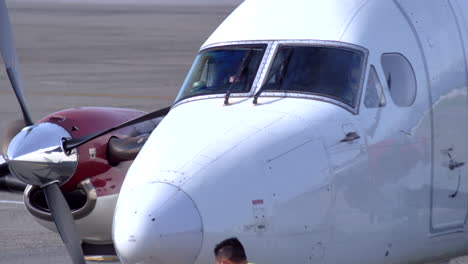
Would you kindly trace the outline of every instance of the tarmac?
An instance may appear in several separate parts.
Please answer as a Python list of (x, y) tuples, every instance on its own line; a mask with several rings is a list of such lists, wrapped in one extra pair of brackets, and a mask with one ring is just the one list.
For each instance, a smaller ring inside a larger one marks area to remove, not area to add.
[[(119, 0), (114, 4), (109, 4), (110, 0), (102, 2), (107, 4), (82, 4), (73, 0), (18, 0), (9, 2), (10, 11), (25, 88), (25, 95), (34, 120), (39, 120), (49, 114), (64, 109), (83, 106), (99, 106), (129, 108), (150, 111), (171, 105), (198, 50), (208, 36), (241, 0), (200, 0), (199, 4), (194, 0), (148, 0), (132, 6), (125, 4), (125, 0)], [(0, 263), (16, 264), (71, 263), (59, 236), (36, 223), (23, 207), (21, 194), (0, 193)], [(0, 67), (0, 135), (9, 122), (21, 118), (20, 110), (2, 67)], [(459, 264), (468, 264), (468, 258), (462, 257), (450, 262)]]

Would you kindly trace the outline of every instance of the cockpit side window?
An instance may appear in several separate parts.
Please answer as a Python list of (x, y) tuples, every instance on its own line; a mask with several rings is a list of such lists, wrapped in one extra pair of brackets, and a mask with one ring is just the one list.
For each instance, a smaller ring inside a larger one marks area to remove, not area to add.
[(416, 99), (417, 89), (416, 79), (414, 71), (408, 59), (401, 54), (397, 53), (386, 53), (381, 56), (381, 60), (382, 66), (385, 76), (390, 95), (395, 105), (402, 107), (408, 107), (412, 105)]
[(367, 84), (367, 88), (366, 93), (364, 100), (364, 105), (368, 108), (375, 108), (382, 107), (386, 105), (386, 101), (383, 89), (375, 69), (374, 65), (371, 65), (370, 68)]
[(241, 45), (239, 46), (225, 46), (203, 51), (199, 53), (177, 97), (176, 102), (194, 96), (216, 94), (224, 94), (229, 90), (232, 94), (239, 93), (249, 93), (255, 78), (267, 45)]
[(286, 45), (280, 47), (274, 60), (264, 85), (264, 91), (280, 91), (306, 93), (329, 97), (343, 102), (352, 107), (356, 106), (356, 101), (358, 97), (362, 75), (364, 56), (361, 52), (341, 47), (335, 47)]

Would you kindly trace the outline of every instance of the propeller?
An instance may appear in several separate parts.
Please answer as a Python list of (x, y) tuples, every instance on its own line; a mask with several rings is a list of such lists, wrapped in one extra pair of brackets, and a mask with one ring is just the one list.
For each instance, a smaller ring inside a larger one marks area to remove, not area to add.
[[(111, 128), (82, 137), (73, 139), (67, 130), (59, 125), (47, 122), (35, 124), (22, 129), (13, 139), (9, 145), (7, 152), (7, 161), (11, 173), (23, 182), (39, 187), (44, 191), (47, 203), (58, 231), (74, 263), (84, 263), (81, 243), (68, 205), (58, 186), (70, 179), (75, 173), (78, 163), (77, 147), (107, 133), (166, 115), (170, 108), (166, 107), (126, 122)], [(110, 146), (112, 158), (115, 162), (130, 160), (134, 158), (148, 136), (146, 135), (123, 139), (110, 140)]]
[[(72, 259), (74, 264), (85, 264), (83, 253), (81, 247), (81, 242), (72, 217), (70, 209), (62, 193), (59, 188), (57, 181), (53, 181), (42, 187), (46, 195), (48, 205), (53, 216), (55, 224), (60, 235)], [(22, 81), (20, 74), (19, 67), (13, 36), (12, 29), (5, 0), (0, 0), (0, 52), (4, 62), (7, 74), (21, 109), (25, 125), (30, 127), (33, 123), (24, 97)], [(3, 138), (2, 147), (8, 144), (11, 138), (7, 132), (7, 136)], [(9, 162), (7, 156), (7, 161), (0, 166), (5, 174), (5, 167)], [(18, 126), (13, 126), (8, 129), (8, 131), (18, 130)], [(8, 167), (11, 169), (11, 163)]]
[[(69, 207), (59, 186), (70, 179), (74, 174), (78, 165), (78, 160), (76, 148), (96, 138), (119, 129), (165, 116), (172, 107), (163, 108), (105, 130), (77, 138), (72, 138), (70, 134), (61, 126), (48, 122), (36, 124), (32, 122), (24, 96), (22, 82), (12, 32), (5, 0), (0, 0), (0, 50), (10, 82), (20, 105), (23, 116), (24, 122), (16, 122), (9, 126), (2, 140), (2, 152), (6, 152), (5, 161), (0, 161), (0, 176), (6, 176), (10, 172), (18, 179), (25, 183), (40, 187), (44, 192), (47, 203), (58, 231), (74, 264), (81, 264), (85, 263), (79, 235)], [(132, 159), (147, 139), (146, 135), (139, 137), (120, 140), (116, 139), (110, 142), (110, 152), (114, 154), (113, 159), (118, 162)]]

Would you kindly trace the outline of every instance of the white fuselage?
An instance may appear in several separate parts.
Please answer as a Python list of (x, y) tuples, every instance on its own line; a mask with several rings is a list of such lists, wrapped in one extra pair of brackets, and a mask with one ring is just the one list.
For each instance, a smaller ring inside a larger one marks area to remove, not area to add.
[[(251, 262), (268, 264), (291, 263), (412, 263), (441, 259), (468, 253), (468, 236), (466, 226), (468, 207), (468, 166), (463, 166), (468, 160), (468, 117), (467, 78), (468, 22), (464, 16), (468, 9), (468, 4), (460, 0), (431, 1), (415, 0), (280, 1), (248, 0), (237, 9), (213, 34), (201, 49), (262, 42), (268, 45), (250, 94), (232, 94), (229, 105), (223, 104), (225, 94), (195, 96), (178, 102), (152, 135), (129, 170), (120, 194), (114, 219), (114, 243), (123, 263), (212, 263), (214, 244), (235, 235), (242, 241)], [(345, 106), (331, 98), (291, 92), (276, 93), (263, 91), (256, 106), (251, 99), (264, 82), (276, 53), (282, 45), (311, 45), (351, 47), (362, 51), (366, 59), (357, 104), (353, 106)], [(371, 68), (374, 68), (383, 90), (385, 104), (378, 107), (365, 106)], [(381, 66), (396, 58), (404, 58), (409, 64), (409, 72), (399, 75)], [(404, 91), (398, 94), (398, 87), (410, 82), (415, 79), (415, 93)], [(345, 141), (351, 132), (359, 137)]]

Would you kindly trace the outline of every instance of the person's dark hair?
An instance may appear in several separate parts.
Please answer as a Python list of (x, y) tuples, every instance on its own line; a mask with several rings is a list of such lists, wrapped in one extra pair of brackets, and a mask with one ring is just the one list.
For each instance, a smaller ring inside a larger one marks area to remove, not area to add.
[(223, 257), (228, 259), (233, 262), (239, 262), (246, 261), (247, 258), (245, 252), (244, 248), (240, 241), (237, 238), (233, 237), (225, 240), (216, 245), (214, 249), (214, 253), (216, 258), (218, 258)]

